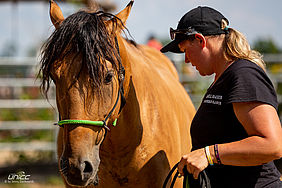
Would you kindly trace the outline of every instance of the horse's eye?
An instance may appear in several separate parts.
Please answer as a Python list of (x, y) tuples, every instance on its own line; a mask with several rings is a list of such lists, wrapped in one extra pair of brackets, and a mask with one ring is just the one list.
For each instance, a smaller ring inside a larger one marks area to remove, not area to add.
[(106, 74), (105, 81), (104, 79), (105, 84), (109, 84), (111, 82), (114, 75), (115, 74), (111, 71), (110, 71)]

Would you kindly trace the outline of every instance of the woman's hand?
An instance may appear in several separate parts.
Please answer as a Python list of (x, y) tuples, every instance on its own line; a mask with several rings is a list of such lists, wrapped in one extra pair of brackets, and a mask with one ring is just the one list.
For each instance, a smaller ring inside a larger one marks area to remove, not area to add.
[(193, 174), (194, 179), (198, 179), (199, 173), (209, 166), (209, 164), (207, 159), (206, 156), (204, 148), (201, 148), (183, 156), (182, 157), (179, 163), (178, 168), (179, 173), (183, 176), (184, 174), (183, 169), (186, 165), (187, 171), (191, 174)]

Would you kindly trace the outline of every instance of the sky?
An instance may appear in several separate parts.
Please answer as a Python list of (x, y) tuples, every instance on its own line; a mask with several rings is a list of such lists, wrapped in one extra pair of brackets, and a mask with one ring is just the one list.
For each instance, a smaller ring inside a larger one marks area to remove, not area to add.
[[(216, 0), (135, 0), (132, 10), (127, 23), (127, 27), (134, 39), (137, 43), (146, 43), (148, 36), (153, 34), (159, 38), (169, 38), (169, 27), (176, 28), (178, 22), (183, 15), (190, 10), (198, 6), (209, 6), (216, 9), (229, 19), (230, 27), (234, 28), (242, 32), (247, 38), (251, 44), (257, 39), (262, 37), (267, 38), (272, 38), (279, 47), (282, 48), (282, 15), (281, 11), (282, 7), (282, 1), (280, 0)], [(43, 41), (45, 41), (54, 29), (49, 18), (49, 4), (40, 2), (24, 3), (13, 4), (9, 2), (7, 3), (0, 3), (0, 54), (6, 47), (7, 43), (13, 41), (18, 45), (19, 51), (16, 56), (26, 56), (27, 51), (34, 46), (39, 49)], [(71, 4), (61, 3), (59, 0), (57, 1), (61, 8), (65, 17), (66, 17), (79, 9)], [(117, 7), (116, 13), (124, 8), (130, 0), (108, 0), (116, 3)]]

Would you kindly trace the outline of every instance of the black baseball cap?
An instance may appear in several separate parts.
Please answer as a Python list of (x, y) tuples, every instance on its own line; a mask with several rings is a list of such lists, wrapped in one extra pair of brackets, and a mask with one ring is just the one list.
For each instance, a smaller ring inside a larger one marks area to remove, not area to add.
[(184, 53), (179, 49), (178, 44), (184, 40), (186, 40), (188, 37), (197, 33), (200, 33), (205, 36), (223, 34), (228, 32), (229, 31), (224, 28), (221, 27), (223, 18), (227, 23), (228, 26), (229, 22), (221, 13), (214, 9), (209, 7), (203, 7), (199, 6), (199, 7), (193, 9), (188, 12), (181, 18), (179, 22), (176, 30), (171, 29), (170, 33), (172, 38), (172, 33), (175, 36), (172, 41), (161, 49), (161, 52), (168, 52), (168, 51), (176, 53)]

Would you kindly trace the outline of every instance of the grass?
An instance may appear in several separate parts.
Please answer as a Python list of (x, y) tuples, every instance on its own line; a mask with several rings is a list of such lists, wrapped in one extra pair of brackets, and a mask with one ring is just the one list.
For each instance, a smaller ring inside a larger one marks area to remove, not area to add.
[(54, 110), (52, 109), (1, 109), (0, 112), (0, 121), (17, 121), (38, 120), (53, 120), (54, 118)]

